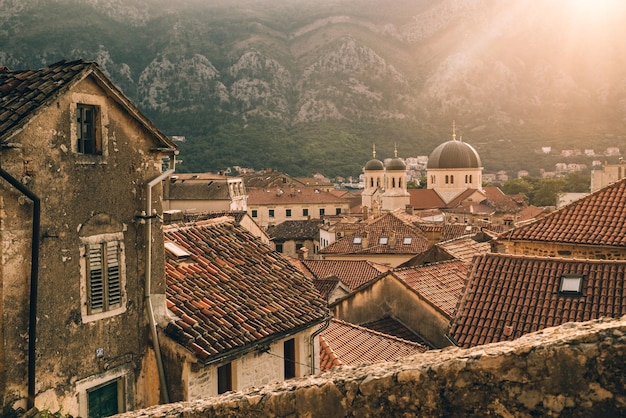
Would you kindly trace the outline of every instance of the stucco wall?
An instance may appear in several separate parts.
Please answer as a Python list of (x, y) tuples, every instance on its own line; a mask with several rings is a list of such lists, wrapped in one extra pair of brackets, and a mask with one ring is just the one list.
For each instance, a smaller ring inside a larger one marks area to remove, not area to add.
[(165, 417), (169, 418), (314, 416), (337, 417), (394, 416), (463, 417), (499, 416), (504, 417), (597, 417), (624, 416), (626, 412), (626, 365), (623, 360), (626, 355), (626, 317), (617, 319), (567, 324), (528, 335), (517, 340), (466, 349), (452, 348), (427, 352), (401, 361), (341, 368), (319, 375), (240, 393), (236, 393), (195, 402), (164, 405), (121, 415), (126, 418)]
[(445, 337), (449, 324), (449, 318), (444, 315), (407, 288), (406, 286), (390, 276), (386, 276), (369, 287), (354, 294), (330, 307), (335, 317), (352, 323), (359, 324), (376, 320), (386, 316), (393, 316), (425, 338), (430, 343), (437, 347), (445, 347), (451, 344)]

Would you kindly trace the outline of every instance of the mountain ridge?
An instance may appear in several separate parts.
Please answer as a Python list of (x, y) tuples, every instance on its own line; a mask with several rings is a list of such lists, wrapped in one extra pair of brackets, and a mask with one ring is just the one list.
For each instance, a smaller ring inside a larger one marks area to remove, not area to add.
[(531, 6), (521, 0), (486, 1), (460, 0), (326, 0), (313, 4), (300, 0), (180, 1), (140, 0), (129, 3), (119, 0), (9, 0), (0, 4), (0, 65), (18, 68), (41, 66), (63, 59), (82, 58), (95, 61), (167, 135), (184, 135), (188, 140), (180, 145), (184, 171), (215, 171), (231, 166), (274, 167), (300, 176), (322, 171), (329, 175), (357, 175), (375, 142), (383, 156), (390, 156), (396, 143), (402, 156), (427, 155), (439, 143), (451, 138), (451, 124), (454, 119), (462, 136), (478, 148), (487, 169), (538, 169), (538, 164), (553, 164), (535, 152), (542, 145), (558, 147), (621, 146), (626, 118), (626, 47), (620, 44), (626, 25), (626, 7), (595, 22), (554, 0), (539, 0)]

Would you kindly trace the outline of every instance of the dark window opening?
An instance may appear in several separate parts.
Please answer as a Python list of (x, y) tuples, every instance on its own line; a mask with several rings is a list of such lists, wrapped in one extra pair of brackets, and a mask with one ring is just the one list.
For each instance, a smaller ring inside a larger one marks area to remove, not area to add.
[(306, 208), (304, 208), (302, 212), (303, 217), (304, 216), (308, 216), (309, 214), (309, 210)]
[(296, 363), (295, 340), (291, 339), (284, 342), (284, 378), (288, 379), (296, 377)]
[(87, 392), (88, 416), (98, 418), (111, 416), (124, 411), (122, 400), (123, 398), (122, 394), (123, 390), (121, 378), (89, 390)]
[(253, 210), (251, 211), (251, 215), (253, 218), (257, 218), (258, 216), (258, 212), (257, 210)]
[(228, 363), (218, 368), (217, 372), (218, 374), (218, 394), (222, 394), (232, 390), (232, 363)]
[(97, 134), (97, 107), (92, 105), (77, 105), (76, 114), (77, 112), (77, 137), (78, 153), (87, 154), (102, 154), (102, 147), (101, 140)]
[(341, 208), (336, 208), (336, 215), (340, 215), (342, 212)]
[(292, 210), (290, 209), (286, 209), (286, 217), (291, 217), (292, 215)]
[(272, 218), (275, 216), (275, 212), (274, 209), (269, 209), (269, 217)]

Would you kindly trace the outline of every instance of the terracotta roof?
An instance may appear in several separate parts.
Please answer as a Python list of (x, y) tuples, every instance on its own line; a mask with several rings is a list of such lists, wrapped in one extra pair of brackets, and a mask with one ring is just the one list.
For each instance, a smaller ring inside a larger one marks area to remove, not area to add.
[(491, 251), (491, 245), (489, 237), (486, 237), (480, 233), (473, 236), (467, 236), (439, 243), (437, 246), (441, 248), (453, 257), (464, 262), (469, 263), (471, 262), (474, 256), (484, 254)]
[[(318, 252), (321, 254), (418, 254), (428, 249), (428, 240), (420, 229), (404, 222), (392, 213), (387, 213), (375, 219), (362, 222), (359, 229), (352, 235), (344, 237), (325, 247)], [(361, 237), (361, 243), (355, 240)]]
[(386, 316), (377, 320), (360, 324), (360, 326), (385, 334), (394, 336), (404, 340), (416, 342), (428, 347), (428, 344), (421, 336), (417, 334), (398, 320), (390, 316)]
[(371, 281), (390, 269), (390, 267), (364, 260), (303, 260), (304, 266), (318, 279), (322, 279), (335, 276), (350, 288), (350, 290), (354, 290)]
[(340, 281), (336, 276), (320, 279), (313, 279), (313, 285), (318, 292), (323, 299), (328, 300), (329, 296), (335, 288), (336, 288)]
[(446, 208), (447, 206), (443, 199), (436, 193), (434, 189), (409, 189), (408, 191), (410, 195), (410, 203), (413, 208), (417, 210)]
[(276, 171), (257, 171), (259, 172), (246, 173), (239, 175), (243, 180), (245, 185), (248, 189), (259, 188), (290, 187), (293, 184), (297, 187), (305, 187), (305, 185), (287, 174)]
[(55, 99), (66, 92), (77, 83), (90, 76), (94, 78), (99, 85), (106, 89), (114, 100), (126, 107), (135, 118), (147, 128), (163, 148), (174, 149), (175, 145), (164, 135), (146, 118), (140, 112), (130, 101), (101, 71), (95, 62), (88, 62), (81, 60), (73, 61), (61, 61), (44, 68), (33, 70), (23, 70), (11, 71), (5, 68), (0, 71), (0, 140), (6, 140), (15, 132), (23, 128), (40, 109), (51, 105)]
[(268, 228), (267, 233), (270, 238), (275, 241), (296, 240), (315, 240), (319, 235), (319, 231), (320, 219), (313, 219), (311, 220), (289, 220)]
[(220, 211), (216, 212), (182, 212), (183, 222), (195, 222), (212, 219), (220, 218), (226, 216), (234, 219), (235, 223), (239, 224), (244, 217), (246, 217), (247, 213), (246, 211)]
[(235, 224), (227, 217), (202, 222), (164, 227), (165, 242), (172, 242), (188, 253), (189, 257), (178, 258), (166, 251), (167, 307), (177, 318), (168, 324), (166, 331), (173, 339), (196, 354), (197, 358), (206, 363), (217, 360), (224, 356), (246, 350), (256, 343), (268, 341), (295, 330), (305, 329), (321, 322), (327, 315), (326, 303), (319, 296), (310, 281), (285, 259), (258, 240), (242, 227)]
[(445, 315), (451, 317), (454, 315), (456, 307), (467, 279), (468, 267), (467, 263), (459, 260), (451, 260), (427, 265), (394, 270), (392, 274), (407, 285), (410, 289), (416, 293), (422, 298)]
[[(470, 274), (468, 284), (450, 332), (460, 347), (467, 347), (505, 340), (512, 340), (528, 333), (574, 321), (587, 321), (605, 316), (618, 317), (626, 314), (626, 261), (583, 260), (519, 256), (500, 254), (486, 254), (476, 259)], [(581, 294), (565, 294), (559, 291), (562, 275), (583, 275)]]
[(488, 204), (494, 208), (499, 213), (517, 213), (526, 206), (524, 200), (520, 201), (518, 196), (512, 196), (506, 195), (499, 187), (491, 186), (489, 187), (484, 187), (483, 190), (485, 191)]
[(500, 240), (557, 242), (575, 244), (613, 246), (626, 247), (626, 178), (625, 178), (557, 210), (534, 222), (518, 227), (499, 236)]
[(328, 327), (320, 334), (320, 367), (323, 371), (337, 366), (384, 361), (392, 361), (401, 358), (425, 352), (428, 349), (424, 345), (377, 332), (369, 329), (332, 318)]
[(347, 200), (322, 190), (306, 187), (297, 187), (293, 188), (289, 187), (281, 188), (278, 187), (270, 189), (254, 189), (248, 191), (248, 206), (263, 205), (277, 205), (300, 204), (349, 204)]

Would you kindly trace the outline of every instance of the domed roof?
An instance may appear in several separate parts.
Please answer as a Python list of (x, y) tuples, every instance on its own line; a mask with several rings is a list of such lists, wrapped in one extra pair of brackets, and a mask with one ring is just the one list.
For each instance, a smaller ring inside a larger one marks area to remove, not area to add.
[(387, 170), (406, 170), (406, 164), (399, 158), (394, 158), (390, 160), (389, 160), (386, 166)]
[(372, 159), (365, 164), (364, 169), (364, 170), (373, 171), (382, 171), (384, 170), (384, 166), (382, 162), (381, 161), (376, 159)]
[(453, 139), (442, 144), (435, 148), (433, 152), (430, 154), (427, 166), (428, 169), (468, 168), (478, 168), (482, 167), (480, 157), (475, 149), (470, 145), (464, 142), (455, 140)]

